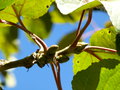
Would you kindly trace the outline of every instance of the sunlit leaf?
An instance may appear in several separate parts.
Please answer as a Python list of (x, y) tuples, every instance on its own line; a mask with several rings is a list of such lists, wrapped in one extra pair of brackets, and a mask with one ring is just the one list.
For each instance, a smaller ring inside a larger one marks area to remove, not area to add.
[(41, 38), (46, 38), (49, 34), (51, 30), (52, 24), (50, 17), (50, 16), (47, 12), (47, 14), (37, 19), (32, 19), (24, 18), (23, 21), (28, 30), (29, 30), (34, 33), (36, 34)]
[(120, 0), (56, 0), (56, 1), (58, 8), (61, 12), (61, 13), (66, 14), (68, 14), (79, 8), (80, 8), (80, 10), (88, 9), (94, 7), (101, 5), (99, 4), (101, 3), (105, 8), (110, 17), (111, 20), (113, 24), (117, 29), (115, 30), (119, 30), (120, 28), (120, 17), (119, 19), (120, 10), (116, 10), (118, 9), (120, 4)]
[(101, 0), (101, 2), (104, 6), (107, 12), (108, 13), (113, 24), (117, 29), (115, 30), (120, 30), (120, 19), (119, 14), (120, 16), (120, 10), (117, 9), (119, 9), (120, 1), (120, 0)]
[(111, 28), (106, 28), (98, 31), (94, 33), (90, 39), (90, 44), (93, 46), (100, 46), (109, 48), (116, 49), (115, 43), (116, 39), (116, 29), (113, 27), (109, 27)]
[(0, 10), (1, 10), (7, 7), (7, 6), (12, 5), (15, 0), (0, 0)]
[[(79, 71), (87, 69), (92, 63), (97, 62), (100, 60), (98, 59), (92, 55), (86, 52), (82, 52), (82, 53), (74, 55), (73, 64), (73, 71), (75, 75), (78, 71)], [(117, 55), (117, 53), (106, 53), (103, 51), (104, 52), (100, 51), (102, 52), (94, 52), (99, 58), (104, 59), (115, 59), (120, 60), (120, 56)]]
[(90, 67), (85, 70), (83, 70), (77, 73), (74, 77), (72, 82), (72, 86), (73, 90), (119, 90), (120, 88), (120, 81), (118, 80), (120, 77), (120, 61), (114, 59), (110, 59), (108, 60), (104, 60), (100, 62), (92, 64)]
[(18, 35), (18, 31), (16, 27), (10, 26), (12, 27), (8, 27), (0, 28), (0, 51), (1, 49), (7, 58), (8, 56), (9, 58), (10, 54), (14, 53), (18, 51), (17, 45), (18, 45), (17, 37)]
[[(0, 11), (0, 19), (13, 22), (15, 23), (19, 22), (18, 21), (14, 12), (12, 8), (13, 7), (8, 6), (10, 7), (5, 8), (4, 10)], [(9, 26), (11, 25), (0, 23), (0, 27)]]
[(47, 13), (48, 10), (50, 6), (54, 0), (17, 0), (17, 2), (15, 4), (15, 8), (16, 8), (18, 13), (23, 16), (26, 17), (35, 19), (36, 18), (40, 18), (38, 17), (45, 15), (43, 14)]
[(98, 59), (86, 52), (81, 52), (83, 53), (77, 54), (74, 55), (73, 64), (73, 71), (75, 75), (78, 71), (79, 71), (83, 70), (89, 67), (92, 63), (100, 61)]
[(66, 14), (68, 14), (72, 12), (80, 7), (80, 9), (81, 11), (86, 9), (95, 7), (102, 4), (99, 4), (101, 3), (96, 0), (55, 0), (57, 4), (57, 6), (61, 13)]

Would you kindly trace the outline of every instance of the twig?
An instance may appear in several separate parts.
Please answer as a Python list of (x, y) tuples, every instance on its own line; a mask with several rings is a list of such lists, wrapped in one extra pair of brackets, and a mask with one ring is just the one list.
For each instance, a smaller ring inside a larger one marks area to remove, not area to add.
[[(22, 26), (9, 21), (4, 20), (0, 19), (0, 23), (8, 24), (16, 27), (19, 28), (25, 32), (29, 35), (31, 36), (29, 37), (33, 37), (32, 38), (36, 43), (40, 48), (42, 46), (46, 53), (47, 49), (47, 46), (43, 40), (39, 38), (36, 34), (34, 34)], [(39, 43), (38, 44), (38, 42), (39, 42)]]
[(31, 32), (28, 30), (27, 29), (20, 18), (20, 16), (17, 12), (15, 7), (14, 6), (13, 4), (12, 7), (14, 11), (19, 22), (22, 27), (23, 27), (22, 30), (26, 32), (35, 42), (39, 47), (44, 49), (45, 53), (46, 52), (48, 48), (47, 47), (47, 46), (43, 40), (35, 34)]
[(98, 49), (107, 51), (116, 53), (117, 51), (118, 50), (108, 48), (97, 46), (86, 46), (84, 50), (89, 49)]
[(57, 89), (58, 87), (59, 89), (58, 84), (57, 74), (55, 70), (54, 65), (53, 63), (50, 64), (51, 66), (54, 77), (56, 83)]
[(57, 61), (56, 65), (57, 63), (56, 69), (57, 67), (57, 72), (58, 84), (59, 89), (57, 90), (62, 90), (61, 82), (60, 73), (60, 65), (58, 61)]
[(83, 50), (89, 53), (95, 57), (99, 60), (101, 61), (102, 59), (91, 50), (87, 49), (85, 50)]
[(77, 43), (86, 29), (90, 23), (92, 18), (92, 9), (90, 9), (88, 15), (88, 19), (86, 23), (82, 29), (82, 31), (81, 29), (79, 34), (71, 45), (70, 48), (74, 48), (77, 44)]
[(115, 53), (118, 51), (113, 49), (103, 47), (95, 46), (86, 46), (84, 50), (85, 51), (89, 53), (95, 57), (100, 60), (102, 60), (99, 56), (94, 53), (91, 49), (96, 49), (103, 50)]
[(86, 10), (83, 10), (79, 21), (78, 27), (76, 32), (76, 36), (78, 36), (80, 33), (80, 29), (83, 18), (85, 11)]

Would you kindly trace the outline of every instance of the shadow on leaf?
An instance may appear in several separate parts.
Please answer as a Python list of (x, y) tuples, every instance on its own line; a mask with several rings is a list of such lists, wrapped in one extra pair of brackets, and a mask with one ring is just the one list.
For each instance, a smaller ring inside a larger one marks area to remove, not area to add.
[[(112, 70), (113, 68), (113, 71), (116, 67), (120, 62), (120, 61), (113, 59), (111, 59), (107, 60), (105, 59), (101, 61), (100, 62), (92, 64), (90, 67), (85, 70), (83, 70), (79, 72), (73, 77), (72, 86), (73, 90), (99, 90), (97, 88), (100, 81), (100, 78), (104, 79), (104, 77), (101, 77), (101, 72), (105, 72), (102, 70), (103, 68), (108, 69), (108, 71)], [(106, 73), (110, 73), (112, 72), (108, 72)], [(104, 86), (103, 84), (102, 86)]]

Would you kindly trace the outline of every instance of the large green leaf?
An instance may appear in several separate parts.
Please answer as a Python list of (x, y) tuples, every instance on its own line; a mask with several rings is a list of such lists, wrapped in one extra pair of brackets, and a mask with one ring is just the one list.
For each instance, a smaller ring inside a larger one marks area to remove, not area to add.
[(24, 17), (23, 22), (27, 28), (29, 30), (35, 34), (36, 34), (41, 38), (46, 38), (49, 34), (51, 30), (52, 26), (52, 22), (51, 21), (50, 16), (48, 13), (43, 16), (37, 19), (31, 19), (25, 18)]
[[(99, 61), (97, 58), (90, 54), (86, 52), (81, 52), (83, 53), (77, 54), (74, 55), (73, 64), (73, 71), (75, 75), (78, 71), (79, 71), (87, 69), (91, 64)], [(106, 53), (103, 51), (99, 52), (94, 52), (94, 54), (96, 54), (99, 58), (104, 59), (115, 59), (120, 60), (120, 56), (117, 55), (117, 53)]]
[(116, 42), (116, 31), (114, 27), (109, 27), (111, 28), (106, 28), (98, 31), (94, 33), (90, 39), (90, 44), (93, 46), (100, 46), (109, 48), (116, 49), (115, 40)]
[(0, 0), (0, 10), (1, 10), (7, 7), (8, 6), (13, 4), (15, 0)]
[(85, 70), (78, 72), (74, 77), (72, 82), (72, 86), (73, 90), (119, 90), (120, 88), (120, 80), (119, 82), (120, 74), (120, 61), (114, 59), (110, 59), (108, 60), (104, 60), (100, 62), (92, 64), (90, 67)]
[(25, 17), (34, 18), (32, 19), (39, 18), (41, 16), (42, 16), (46, 13), (47, 13), (48, 10), (50, 6), (54, 0), (17, 0), (17, 2), (15, 4), (15, 8), (16, 8), (18, 13), (23, 16)]
[(8, 57), (13, 53), (17, 52), (18, 50), (17, 46), (18, 42), (17, 41), (18, 31), (16, 27), (10, 26), (12, 27), (8, 27), (0, 28), (0, 50), (2, 50), (6, 57)]

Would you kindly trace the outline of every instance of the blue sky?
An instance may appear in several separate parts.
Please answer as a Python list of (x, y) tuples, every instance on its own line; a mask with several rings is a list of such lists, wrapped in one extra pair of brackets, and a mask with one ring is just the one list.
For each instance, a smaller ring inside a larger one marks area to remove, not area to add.
[[(17, 68), (12, 72), (15, 74), (16, 80), (17, 82), (15, 87), (11, 88), (5, 87), (5, 90), (57, 90), (53, 75), (52, 70), (51, 72), (51, 67), (46, 65), (45, 67), (41, 68), (40, 68), (36, 65), (33, 66), (33, 67), (29, 69), (29, 71), (28, 72), (26, 68)], [(50, 35), (47, 39), (44, 40), (48, 46), (55, 44), (57, 44), (57, 43), (60, 39), (63, 36), (72, 31), (76, 28), (77, 28), (77, 24), (72, 24), (66, 23), (68, 24), (55, 24), (52, 29), (52, 31)], [(19, 33), (20, 31), (19, 37), (20, 43), (19, 48), (20, 46), (20, 51), (16, 54), (16, 58), (20, 59), (25, 57), (29, 55), (38, 49), (38, 47), (27, 39), (23, 31), (20, 30)], [(72, 58), (74, 57), (71, 57), (69, 61), (65, 63), (61, 64), (61, 79), (63, 90), (72, 90), (71, 82), (73, 77), (72, 66)], [(99, 12), (94, 12), (93, 15), (93, 19), (97, 24), (100, 28), (104, 26), (103, 24), (104, 22), (109, 20), (109, 18), (105, 13)], [(88, 32), (93, 29), (92, 25), (90, 25), (87, 30), (86, 32)], [(88, 42), (89, 39), (88, 38), (84, 41)], [(4, 57), (1, 55), (0, 53), (0, 57)]]

